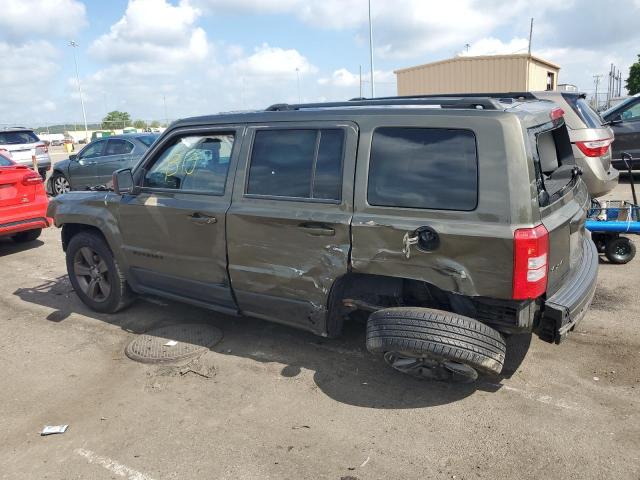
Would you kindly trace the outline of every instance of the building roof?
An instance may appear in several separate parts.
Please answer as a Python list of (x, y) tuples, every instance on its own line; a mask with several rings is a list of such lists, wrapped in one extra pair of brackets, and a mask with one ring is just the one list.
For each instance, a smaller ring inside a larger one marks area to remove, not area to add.
[(530, 55), (526, 53), (520, 54), (496, 55), (472, 56), (459, 56), (434, 62), (394, 70), (394, 74), (402, 73), (413, 70), (416, 70), (441, 64), (459, 62), (463, 62), (480, 59), (505, 59), (524, 58), (528, 58), (532, 60), (546, 65), (555, 69), (560, 69), (560, 66), (535, 55)]

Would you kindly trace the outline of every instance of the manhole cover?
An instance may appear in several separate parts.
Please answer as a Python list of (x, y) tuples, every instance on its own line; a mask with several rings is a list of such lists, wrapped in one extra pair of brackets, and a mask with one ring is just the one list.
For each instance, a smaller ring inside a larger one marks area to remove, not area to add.
[(224, 335), (218, 328), (205, 324), (183, 324), (157, 328), (137, 337), (126, 347), (125, 352), (128, 357), (133, 360), (146, 363), (160, 363), (178, 361), (193, 357), (202, 353), (220, 341)]

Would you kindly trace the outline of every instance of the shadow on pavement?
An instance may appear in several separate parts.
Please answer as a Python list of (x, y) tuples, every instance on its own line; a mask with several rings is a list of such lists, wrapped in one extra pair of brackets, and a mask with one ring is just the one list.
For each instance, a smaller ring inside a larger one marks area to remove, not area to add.
[(24, 251), (33, 249), (38, 248), (45, 244), (40, 240), (35, 240), (31, 242), (21, 243), (17, 243), (10, 239), (12, 238), (3, 237), (5, 238), (0, 238), (0, 257), (17, 253)]
[(140, 334), (161, 326), (183, 323), (206, 323), (214, 325), (224, 332), (224, 339), (210, 350), (219, 354), (237, 356), (263, 363), (277, 363), (285, 365), (280, 372), (283, 377), (296, 377), (303, 369), (314, 371), (314, 382), (320, 390), (333, 399), (346, 404), (378, 409), (399, 409), (435, 406), (456, 402), (478, 391), (497, 391), (502, 378), (508, 378), (518, 369), (530, 346), (532, 335), (519, 335), (510, 337), (507, 342), (507, 355), (503, 375), (499, 377), (481, 377), (476, 384), (451, 384), (417, 380), (394, 371), (384, 363), (382, 359), (372, 355), (366, 350), (364, 325), (349, 321), (339, 339), (327, 339), (289, 327), (246, 317), (232, 317), (176, 302), (141, 298), (126, 310), (112, 315), (93, 312), (78, 300), (66, 275), (31, 288), (20, 288), (13, 293), (23, 301), (48, 307), (55, 310), (45, 318), (53, 322), (62, 322), (74, 313), (115, 325), (130, 333)]

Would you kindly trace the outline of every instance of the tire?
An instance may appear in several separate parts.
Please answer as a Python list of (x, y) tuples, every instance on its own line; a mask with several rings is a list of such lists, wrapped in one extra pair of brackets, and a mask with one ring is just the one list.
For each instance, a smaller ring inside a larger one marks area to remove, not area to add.
[[(456, 380), (456, 371), (480, 370), (486, 373), (499, 374), (503, 368), (506, 350), (505, 341), (498, 331), (471, 318), (452, 313), (429, 308), (409, 307), (400, 307), (376, 311), (369, 318), (367, 326), (366, 343), (367, 349), (373, 353), (383, 353), (388, 363), (400, 356), (406, 359), (413, 358), (428, 361), (426, 366), (417, 365), (418, 376), (440, 380)], [(443, 372), (429, 373), (429, 369), (434, 369), (434, 361), (450, 373)], [(468, 381), (474, 381), (477, 375), (464, 373)], [(394, 358), (393, 352), (399, 352)]]
[(70, 281), (80, 300), (93, 310), (103, 313), (114, 313), (128, 306), (135, 298), (127, 283), (124, 275), (105, 240), (99, 235), (89, 232), (80, 232), (70, 239), (66, 252), (66, 264)]
[(60, 195), (67, 192), (71, 190), (70, 183), (64, 174), (56, 172), (51, 176), (50, 182), (51, 186), (51, 192), (53, 196)]
[(629, 239), (625, 237), (617, 237), (607, 242), (605, 249), (605, 255), (610, 262), (616, 264), (626, 264), (634, 258), (636, 253), (636, 248), (633, 242)]
[(11, 237), (14, 242), (19, 243), (25, 243), (34, 241), (39, 238), (42, 232), (42, 229), (32, 229), (34, 230), (29, 230), (21, 232), (16, 234)]

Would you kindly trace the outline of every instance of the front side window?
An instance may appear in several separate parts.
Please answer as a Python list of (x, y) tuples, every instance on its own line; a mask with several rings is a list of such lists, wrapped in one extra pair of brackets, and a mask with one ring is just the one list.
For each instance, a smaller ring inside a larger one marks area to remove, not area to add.
[(105, 145), (107, 140), (99, 140), (90, 144), (81, 152), (80, 157), (81, 159), (93, 158), (101, 156)]
[(131, 142), (121, 139), (112, 139), (108, 140), (104, 155), (106, 156), (113, 155), (118, 155), (129, 154), (133, 150), (134, 146)]
[(634, 105), (624, 110), (621, 115), (622, 120), (627, 121), (635, 121), (640, 120), (640, 101)]
[(423, 128), (386, 127), (376, 129), (373, 136), (370, 159), (367, 197), (369, 205), (412, 208), (468, 211), (476, 208), (478, 193), (478, 173), (475, 135), (467, 130)]
[(252, 150), (247, 189), (247, 194), (339, 201), (341, 197), (342, 164), (344, 144), (344, 131), (340, 129), (276, 129), (272, 130), (260, 130), (256, 132)]
[(145, 174), (143, 187), (152, 188), (205, 192), (214, 195), (223, 195), (224, 193), (230, 158), (234, 142), (234, 134), (230, 133), (190, 135), (178, 137), (163, 150), (158, 158)]

